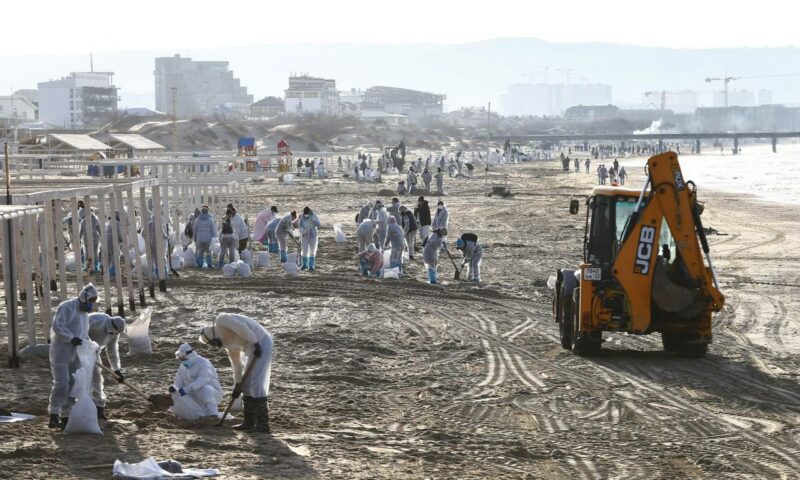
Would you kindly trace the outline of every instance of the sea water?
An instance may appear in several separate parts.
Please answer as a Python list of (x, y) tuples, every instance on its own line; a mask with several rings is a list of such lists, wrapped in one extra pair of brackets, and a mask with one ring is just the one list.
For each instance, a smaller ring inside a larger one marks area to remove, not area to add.
[[(800, 144), (778, 144), (777, 153), (773, 153), (770, 144), (742, 145), (742, 153), (733, 156), (729, 148), (722, 153), (707, 147), (701, 155), (680, 155), (679, 158), (684, 178), (695, 182), (701, 194), (704, 189), (747, 194), (766, 201), (800, 205)], [(640, 159), (629, 159), (623, 161), (627, 171), (638, 179), (646, 160)], [(613, 161), (605, 160), (605, 165), (610, 166)], [(638, 180), (631, 187), (637, 188)]]

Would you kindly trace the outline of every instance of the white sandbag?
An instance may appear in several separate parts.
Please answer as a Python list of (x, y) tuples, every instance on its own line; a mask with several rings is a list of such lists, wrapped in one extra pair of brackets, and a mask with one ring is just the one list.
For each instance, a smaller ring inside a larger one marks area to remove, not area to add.
[(253, 264), (253, 254), (251, 250), (247, 249), (246, 249), (241, 253), (240, 258), (240, 260), (252, 268)]
[(554, 290), (556, 285), (557, 280), (556, 276), (552, 275), (551, 274), (548, 278), (547, 283), (547, 287), (552, 290)]
[(241, 277), (246, 278), (252, 276), (252, 271), (251, 266), (246, 263), (240, 261), (236, 263), (236, 274)]
[(152, 310), (149, 306), (141, 313), (139, 317), (127, 326), (126, 334), (128, 341), (129, 351), (129, 355), (141, 353), (148, 354), (152, 354), (152, 347), (149, 335), (149, 326), (151, 318)]
[(257, 264), (258, 268), (268, 268), (271, 266), (270, 262), (269, 253), (267, 252), (260, 252), (258, 256), (258, 259)]
[(296, 263), (292, 262), (287, 262), (282, 264), (284, 271), (286, 276), (294, 277), (298, 276), (300, 272), (300, 268)]
[(70, 393), (70, 397), (76, 398), (76, 402), (70, 412), (68, 421), (64, 433), (79, 433), (102, 434), (97, 419), (97, 410), (92, 399), (92, 379), (99, 346), (91, 340), (84, 339), (84, 343), (75, 348), (81, 365), (73, 375), (74, 382)]
[(282, 184), (287, 185), (292, 185), (293, 183), (293, 175), (291, 174), (283, 174), (282, 177)]
[(383, 251), (383, 264), (387, 266), (390, 265), (391, 249), (388, 249)]
[(74, 272), (76, 267), (75, 266), (75, 256), (74, 252), (70, 252), (65, 255), (65, 266), (66, 270), (70, 272)]
[(205, 409), (189, 395), (182, 396), (177, 392), (172, 394), (173, 406), (169, 408), (169, 411), (181, 418), (187, 420), (195, 420), (204, 416), (205, 416)]
[(233, 262), (227, 264), (222, 267), (224, 277), (229, 278), (236, 276), (236, 264), (237, 263)]
[(196, 254), (194, 248), (190, 248), (183, 252), (184, 264), (187, 266), (192, 267), (196, 267)]
[(29, 345), (25, 347), (20, 350), (20, 357), (24, 360), (29, 360), (38, 359), (45, 360), (49, 361), (49, 344), (40, 344), (33, 346), (34, 345)]
[(346, 237), (342, 229), (342, 225), (337, 223), (333, 225), (334, 234), (334, 238), (336, 243), (342, 243), (346, 241)]
[[(147, 275), (146, 274), (151, 271), (148, 264), (147, 260), (147, 256), (146, 254), (142, 254), (140, 258), (143, 268), (143, 274)], [(132, 269), (132, 273), (136, 273), (137, 271), (137, 264), (136, 262), (133, 258), (131, 262), (133, 268)]]
[(184, 258), (182, 254), (182, 248), (176, 246), (170, 257), (171, 266), (173, 270), (179, 270), (183, 268), (185, 264)]
[(219, 239), (219, 237), (214, 237), (211, 242), (210, 249), (211, 254), (218, 257), (221, 251), (221, 247)]
[(300, 265), (300, 259), (297, 253), (292, 252), (287, 255), (287, 263), (290, 263), (295, 265), (299, 267)]
[(395, 267), (393, 268), (385, 268), (383, 271), (383, 278), (388, 279), (399, 279), (399, 268)]

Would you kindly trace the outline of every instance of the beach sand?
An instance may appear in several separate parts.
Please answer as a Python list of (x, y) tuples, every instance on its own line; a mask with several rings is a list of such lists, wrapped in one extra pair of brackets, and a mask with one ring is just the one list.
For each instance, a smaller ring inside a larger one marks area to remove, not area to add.
[[(679, 359), (663, 352), (659, 334), (641, 337), (607, 333), (602, 355), (587, 360), (561, 349), (546, 281), (559, 268), (577, 265), (582, 255), (584, 213), (568, 215), (569, 199), (589, 193), (595, 175), (561, 173), (559, 161), (520, 164), (509, 168), (512, 198), (486, 197), (487, 184), (482, 178), (446, 180), (451, 242), (464, 231), (476, 232), (485, 250), (482, 287), (455, 281), (449, 259), (441, 258), (442, 287), (426, 285), (421, 261), (411, 264), (401, 281), (365, 279), (357, 273), (353, 218), (360, 205), (397, 181), (387, 176), (383, 185), (297, 179), (296, 186), (279, 187), (274, 179), (257, 188), (259, 207), (277, 204), (282, 212), (310, 205), (323, 221), (317, 272), (287, 280), (276, 266), (246, 279), (224, 279), (220, 271), (182, 270), (155, 302), (151, 331), (155, 354), (122, 358), (128, 381), (150, 393), (166, 393), (178, 365), (172, 354), (181, 342), (190, 341), (217, 366), (226, 394), (232, 387), (231, 369), (224, 353), (197, 343), (198, 330), (221, 312), (241, 313), (258, 319), (274, 334), (275, 346), (270, 407), (273, 435), (248, 435), (213, 426), (199, 426), (151, 408), (123, 386), (107, 382), (109, 422), (103, 428), (104, 436), (67, 435), (47, 429), (46, 409), (51, 380), (46, 362), (27, 362), (18, 370), (3, 369), (0, 406), (40, 416), (34, 421), (0, 426), (0, 478), (109, 478), (114, 460), (175, 459), (190, 467), (220, 468), (223, 478), (689, 478), (712, 477), (770, 478), (793, 477), (800, 469), (800, 405), (798, 320), (800, 276), (795, 268), (800, 246), (795, 208), (734, 194), (701, 190), (705, 225), (722, 233), (709, 238), (727, 305), (714, 321), (714, 341), (707, 359)], [(349, 239), (344, 245), (333, 242), (333, 223), (342, 223)], [(416, 196), (402, 199), (413, 206)], [(252, 222), (257, 210), (246, 212)]]

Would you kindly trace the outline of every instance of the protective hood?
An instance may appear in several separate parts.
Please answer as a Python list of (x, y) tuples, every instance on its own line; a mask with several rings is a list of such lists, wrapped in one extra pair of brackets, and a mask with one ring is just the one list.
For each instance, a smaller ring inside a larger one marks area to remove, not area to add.
[(78, 298), (81, 303), (88, 303), (88, 299), (97, 298), (98, 294), (97, 290), (93, 284), (89, 283), (82, 289), (80, 293)]
[(389, 225), (393, 225), (397, 224), (397, 220), (394, 216), (390, 216), (392, 217), (389, 217), (388, 222)]
[(118, 333), (125, 333), (127, 325), (124, 318), (118, 316), (110, 317), (110, 331), (114, 331)]

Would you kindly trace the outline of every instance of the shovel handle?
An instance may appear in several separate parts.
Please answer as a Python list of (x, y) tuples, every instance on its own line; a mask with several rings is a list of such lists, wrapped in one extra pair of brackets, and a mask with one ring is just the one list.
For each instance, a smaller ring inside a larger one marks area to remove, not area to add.
[[(247, 379), (254, 366), (256, 357), (252, 356), (254, 357), (248, 358), (248, 365), (239, 383), (243, 384)], [(224, 423), (224, 421), (227, 416), (235, 403), (236, 398), (232, 397), (222, 416), (219, 421), (218, 426), (222, 426)]]
[[(149, 397), (140, 390), (132, 385), (126, 381), (124, 381), (123, 384), (143, 398), (149, 401), (154, 403)], [(113, 375), (116, 375), (116, 373), (108, 367), (100, 362), (95, 363), (103, 370)]]

